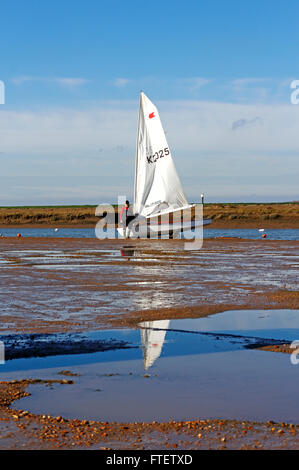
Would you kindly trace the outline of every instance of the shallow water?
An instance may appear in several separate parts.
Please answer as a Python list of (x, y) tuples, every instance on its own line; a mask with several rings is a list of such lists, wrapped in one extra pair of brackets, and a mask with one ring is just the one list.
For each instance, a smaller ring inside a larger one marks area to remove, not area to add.
[[(70, 238), (96, 238), (95, 229), (91, 228), (60, 228), (56, 233), (54, 228), (2, 228), (0, 232), (3, 236), (9, 236), (16, 237), (19, 232), (22, 236), (31, 237), (54, 237), (59, 238), (63, 237)], [(260, 239), (262, 234), (262, 233), (258, 231), (259, 227), (255, 229), (220, 229), (204, 228), (203, 233), (204, 238), (229, 237), (235, 237), (247, 239)], [(299, 229), (266, 229), (267, 239), (276, 240), (299, 240)], [(107, 235), (108, 238), (117, 238), (118, 236), (117, 231), (108, 228)], [(187, 233), (185, 237), (189, 237)]]
[(107, 318), (118, 317), (140, 309), (172, 308), (213, 304), (248, 304), (248, 294), (278, 290), (297, 290), (299, 257), (295, 242), (280, 242), (259, 243), (227, 241), (207, 241), (201, 250), (186, 251), (169, 242), (163, 249), (158, 243), (152, 247), (133, 245), (115, 248), (115, 244), (101, 244), (96, 240), (86, 240), (70, 239), (58, 242), (52, 240), (47, 243), (31, 241), (27, 243), (6, 239), (1, 246), (0, 257), (1, 267), (0, 272), (1, 320), (0, 331), (4, 333), (8, 330), (28, 331), (31, 325), (48, 332), (57, 331), (56, 322), (68, 322), (72, 331), (91, 330), (107, 325)]
[(226, 312), (200, 319), (147, 322), (140, 325), (140, 330), (113, 330), (85, 334), (90, 338), (112, 338), (128, 342), (137, 348), (82, 354), (11, 360), (0, 366), (0, 379), (33, 378), (56, 379), (61, 377), (58, 372), (66, 369), (80, 375), (72, 377), (75, 385), (33, 385), (28, 388), (31, 396), (16, 402), (13, 407), (43, 414), (61, 415), (65, 417), (111, 421), (164, 421), (172, 419), (179, 420), (202, 418), (222, 418), (283, 421), (299, 423), (298, 393), (299, 381), (299, 365), (292, 365), (289, 354), (267, 352), (247, 347), (265, 339), (289, 340), (299, 339), (299, 310), (247, 310)]

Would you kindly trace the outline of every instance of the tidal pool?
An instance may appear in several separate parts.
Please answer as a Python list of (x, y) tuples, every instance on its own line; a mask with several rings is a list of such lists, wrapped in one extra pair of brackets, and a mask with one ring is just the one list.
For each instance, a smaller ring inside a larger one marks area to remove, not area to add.
[(63, 377), (58, 373), (65, 369), (75, 374), (72, 378), (75, 384), (30, 385), (27, 390), (32, 394), (14, 403), (13, 407), (40, 414), (48, 414), (70, 418), (124, 422), (129, 421), (159, 421), (215, 418), (225, 418), (261, 421), (269, 420), (299, 423), (298, 393), (299, 381), (299, 365), (292, 364), (289, 354), (264, 351), (255, 348), (260, 344), (276, 344), (282, 341), (291, 342), (299, 338), (299, 310), (243, 310), (225, 312), (200, 319), (168, 320), (141, 323), (138, 330), (109, 330), (84, 334), (87, 339), (112, 340), (126, 343), (129, 347), (125, 349), (114, 348), (104, 351), (82, 354), (63, 354), (45, 357), (10, 360), (0, 366), (0, 380), (6, 380), (26, 378), (55, 379)]

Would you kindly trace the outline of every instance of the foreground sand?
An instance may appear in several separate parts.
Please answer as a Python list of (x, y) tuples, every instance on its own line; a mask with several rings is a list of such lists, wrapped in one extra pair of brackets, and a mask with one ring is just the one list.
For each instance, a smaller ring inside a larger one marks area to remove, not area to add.
[[(1, 238), (0, 243), (2, 303), (0, 328), (3, 333), (11, 332), (26, 333), (72, 332), (111, 327), (134, 326), (142, 320), (198, 317), (231, 309), (299, 308), (299, 295), (297, 289), (296, 257), (298, 253), (299, 242), (287, 241), (224, 239), (205, 240), (203, 248), (197, 251), (186, 251), (181, 240), (149, 241), (127, 241), (87, 239)], [(67, 420), (62, 417), (49, 417), (9, 409), (10, 404), (27, 393), (26, 388), (32, 381), (0, 383), (0, 448), (127, 448), (146, 449), (177, 448), (298, 448), (298, 424), (241, 422), (225, 420), (212, 420), (160, 423), (107, 423)], [(72, 372), (66, 372), (61, 382), (65, 386), (72, 386)]]
[[(137, 450), (150, 449), (184, 449), (298, 449), (298, 438), (299, 426), (285, 423), (275, 423), (271, 421), (260, 423), (246, 421), (220, 420), (172, 421), (165, 423), (111, 423), (95, 421), (65, 419), (61, 416), (53, 417), (45, 415), (34, 415), (24, 410), (10, 410), (9, 405), (14, 401), (26, 395), (26, 388), (28, 384), (33, 384), (34, 380), (27, 380), (11, 383), (0, 382), (0, 428), (1, 432), (0, 449), (98, 449), (102, 450), (115, 449), (133, 449)], [(72, 380), (61, 379), (61, 383), (71, 387)]]

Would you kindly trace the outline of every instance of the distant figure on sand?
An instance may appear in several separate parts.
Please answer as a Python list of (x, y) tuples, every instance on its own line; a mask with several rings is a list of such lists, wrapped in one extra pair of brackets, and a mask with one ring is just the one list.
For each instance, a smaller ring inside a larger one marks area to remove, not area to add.
[(132, 212), (132, 209), (128, 200), (127, 200), (125, 204), (121, 209), (120, 214), (120, 221), (123, 228), (123, 235), (126, 239), (128, 236), (128, 230), (127, 228), (129, 224), (135, 217)]

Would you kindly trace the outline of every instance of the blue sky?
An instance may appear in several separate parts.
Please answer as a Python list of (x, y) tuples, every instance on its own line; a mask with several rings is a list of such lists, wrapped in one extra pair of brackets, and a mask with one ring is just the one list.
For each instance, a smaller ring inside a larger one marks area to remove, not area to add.
[(135, 1), (65, 0), (55, 1), (11, 0), (1, 2), (1, 50), (0, 79), (5, 85), (5, 104), (0, 104), (0, 205), (90, 203), (116, 201), (118, 193), (132, 197), (139, 90), (143, 90), (158, 107), (172, 153), (188, 199), (192, 201), (199, 200), (201, 191), (205, 193), (207, 201), (249, 201), (298, 200), (299, 107), (290, 103), (291, 82), (299, 78), (299, 4), (297, 0), (271, 2), (267, 0), (235, 1)]

